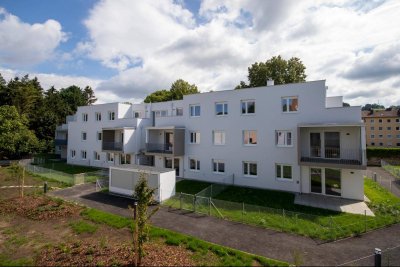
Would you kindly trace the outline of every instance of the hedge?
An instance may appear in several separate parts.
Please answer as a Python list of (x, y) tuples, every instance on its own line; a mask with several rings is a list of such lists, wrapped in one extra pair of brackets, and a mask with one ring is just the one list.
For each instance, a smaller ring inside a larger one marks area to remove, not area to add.
[(368, 147), (367, 150), (367, 157), (368, 159), (373, 157), (380, 158), (400, 158), (400, 148), (386, 148), (376, 147), (372, 148)]

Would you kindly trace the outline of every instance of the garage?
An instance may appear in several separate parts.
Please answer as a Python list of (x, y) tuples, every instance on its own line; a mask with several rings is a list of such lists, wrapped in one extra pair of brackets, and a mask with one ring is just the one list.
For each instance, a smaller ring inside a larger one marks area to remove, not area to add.
[(147, 177), (149, 187), (157, 189), (154, 194), (154, 198), (157, 202), (161, 202), (175, 195), (175, 185), (176, 181), (175, 170), (151, 167), (152, 166), (132, 165), (126, 166), (110, 167), (109, 172), (109, 192), (121, 195), (132, 197), (134, 192), (134, 188), (136, 184), (139, 180), (141, 173), (145, 173)]

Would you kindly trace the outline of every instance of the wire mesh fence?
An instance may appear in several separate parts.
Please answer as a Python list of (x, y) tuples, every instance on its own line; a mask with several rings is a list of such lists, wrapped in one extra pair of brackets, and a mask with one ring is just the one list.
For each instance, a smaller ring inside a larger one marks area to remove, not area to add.
[(398, 179), (400, 179), (400, 166), (396, 166), (392, 165), (389, 163), (383, 160), (381, 160), (381, 167), (383, 168), (390, 173), (395, 177)]
[(365, 173), (365, 177), (369, 178), (383, 186), (388, 189), (391, 193), (395, 193), (397, 186), (397, 190), (400, 190), (400, 180), (394, 180), (389, 177), (385, 176), (382, 175), (370, 170), (366, 170)]
[(398, 245), (393, 247), (382, 250), (378, 249), (376, 249), (370, 254), (360, 258), (343, 263), (337, 266), (400, 266), (400, 245)]

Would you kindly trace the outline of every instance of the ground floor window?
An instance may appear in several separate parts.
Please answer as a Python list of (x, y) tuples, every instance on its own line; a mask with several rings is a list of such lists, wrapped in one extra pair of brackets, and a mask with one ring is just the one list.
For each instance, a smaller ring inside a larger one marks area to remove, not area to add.
[(120, 164), (131, 164), (131, 155), (129, 154), (120, 154)]
[(276, 178), (282, 180), (292, 180), (292, 166), (290, 165), (280, 164), (276, 164)]
[(75, 150), (71, 150), (70, 152), (71, 156), (71, 158), (75, 158), (76, 154), (76, 151)]
[(81, 158), (84, 160), (86, 160), (87, 156), (87, 154), (86, 150), (81, 150)]
[(173, 167), (171, 166), (173, 166), (172, 162), (173, 164), (172, 158), (165, 158), (164, 165), (165, 168), (169, 168), (172, 169)]
[(225, 173), (225, 162), (220, 160), (213, 160), (212, 162), (213, 168), (213, 172), (218, 173)]
[(99, 161), (100, 159), (100, 153), (99, 153), (96, 151), (94, 151), (94, 159), (95, 161)]
[(255, 162), (243, 162), (243, 172), (244, 176), (248, 176), (255, 177), (257, 176), (257, 163)]
[(112, 153), (107, 153), (107, 161), (110, 162), (114, 162), (114, 154)]
[(311, 193), (323, 194), (327, 195), (336, 196), (341, 196), (341, 169), (336, 169), (324, 168), (326, 169), (318, 168), (310, 168), (310, 189)]
[(196, 159), (192, 158), (189, 158), (189, 166), (190, 170), (194, 170), (196, 171), (200, 170), (200, 161)]

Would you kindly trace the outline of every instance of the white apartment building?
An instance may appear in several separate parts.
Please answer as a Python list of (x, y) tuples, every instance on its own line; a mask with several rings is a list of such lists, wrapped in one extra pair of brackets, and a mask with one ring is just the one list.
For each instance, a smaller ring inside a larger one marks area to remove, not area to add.
[(234, 90), (210, 92), (184, 96), (183, 100), (146, 104), (115, 103), (80, 107), (74, 117), (67, 124), (59, 127), (56, 134), (56, 143), (62, 143), (62, 138), (68, 139), (67, 145), (57, 147), (69, 163), (102, 167), (135, 164), (175, 169), (177, 177), (243, 186), (303, 193), (311, 193), (353, 199), (364, 200), (362, 169), (366, 169), (365, 140), (365, 128), (361, 118), (361, 107), (343, 107), (342, 97), (326, 97), (327, 88), (324, 80), (309, 82)]

